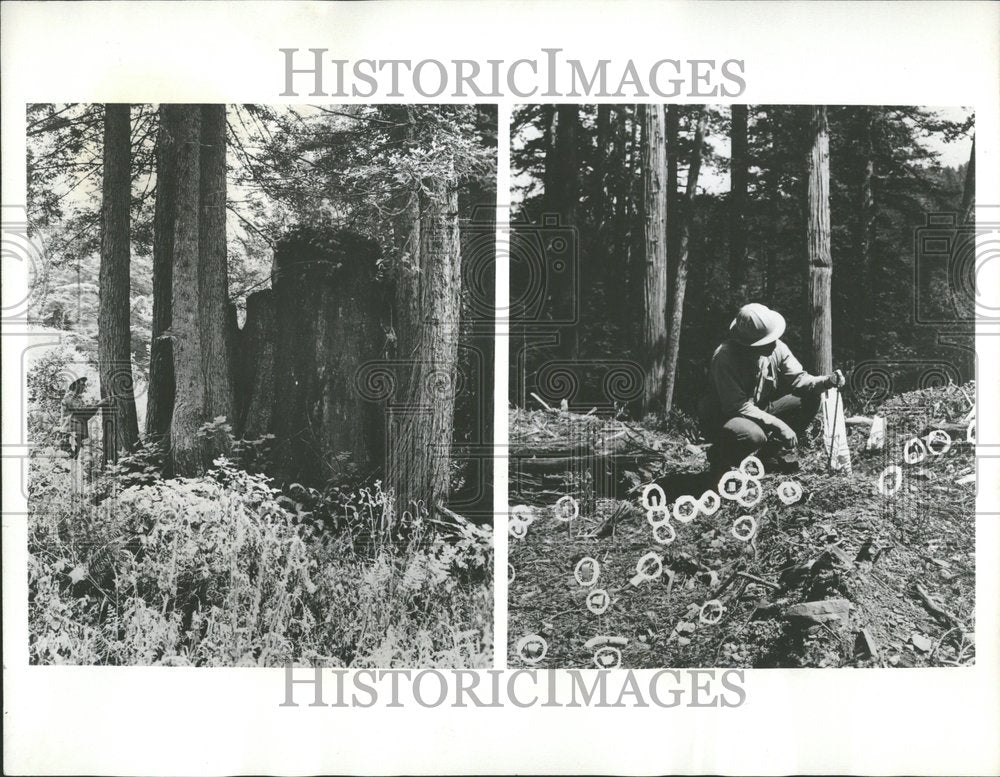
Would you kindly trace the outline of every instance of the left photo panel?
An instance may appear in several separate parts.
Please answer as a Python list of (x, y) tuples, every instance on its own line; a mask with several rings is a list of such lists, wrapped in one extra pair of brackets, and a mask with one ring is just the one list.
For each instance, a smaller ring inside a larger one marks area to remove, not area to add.
[(376, 668), (493, 667), (493, 399), (497, 110), (489, 105), (76, 104), (27, 105), (28, 235), (34, 250), (29, 319), (32, 343), (23, 356), (28, 440), (28, 575), (30, 660), (34, 664), (221, 666), (303, 665)]

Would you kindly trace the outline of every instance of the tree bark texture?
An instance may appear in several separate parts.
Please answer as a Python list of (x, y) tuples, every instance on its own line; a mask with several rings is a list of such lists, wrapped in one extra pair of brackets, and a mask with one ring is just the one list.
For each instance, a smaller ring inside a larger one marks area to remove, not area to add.
[(98, 354), (100, 370), (100, 391), (102, 398), (110, 400), (106, 415), (103, 449), (105, 461), (117, 461), (118, 453), (130, 451), (138, 439), (138, 430), (131, 359), (130, 298), (130, 249), (131, 157), (129, 104), (107, 104), (105, 108), (104, 126), (101, 231), (100, 293), (98, 323)]
[(678, 137), (679, 122), (678, 107), (675, 103), (666, 106), (666, 115), (667, 193), (666, 205), (667, 209), (667, 286), (668, 308), (667, 313), (668, 321), (673, 312), (669, 308), (672, 297), (670, 285), (671, 281), (676, 275), (679, 231), (675, 226), (679, 224), (678, 211), (678, 158), (679, 154)]
[[(553, 124), (551, 130), (551, 146), (545, 160), (545, 213), (558, 216), (560, 228), (577, 226), (577, 210), (580, 191), (577, 146), (577, 132), (579, 121), (579, 107), (573, 104), (562, 104), (555, 107)], [(563, 359), (575, 359), (578, 354), (580, 294), (581, 290), (579, 281), (582, 271), (580, 264), (581, 248), (577, 239), (570, 247), (576, 251), (562, 256), (563, 271), (556, 269), (557, 261), (552, 263), (548, 290), (556, 320), (567, 323), (561, 328), (559, 353)], [(542, 237), (546, 240), (546, 232), (543, 224)]]
[(676, 382), (687, 275), (689, 237), (693, 218), (693, 204), (700, 172), (702, 153), (708, 117), (706, 110), (702, 110), (698, 118), (692, 148), (684, 199), (678, 243), (677, 267), (673, 287), (673, 296), (666, 361), (666, 379), (664, 395), (664, 413), (669, 414), (672, 409), (672, 403)]
[[(420, 266), (420, 181), (406, 181), (393, 196), (393, 255), (391, 265), (391, 274), (393, 302), (389, 309), (391, 317), (390, 355), (402, 360), (409, 358), (414, 347), (413, 338), (416, 325), (419, 319), (418, 299), (414, 291), (418, 288), (417, 276)], [(396, 124), (393, 130), (393, 138), (399, 145), (402, 152), (408, 152), (417, 140), (417, 119), (412, 106), (402, 105), (387, 108)]]
[(389, 452), (387, 480), (395, 497), (397, 517), (407, 510), (413, 512), (421, 500), (429, 508), (448, 499), (450, 475), (449, 467), (458, 376), (457, 367), (461, 284), (457, 183), (449, 177), (443, 176), (425, 182), (425, 193), (422, 197), (420, 267), (418, 276), (421, 319), (417, 332), (403, 402), (395, 404), (390, 413)]
[(175, 158), (176, 170), (176, 212), (174, 224), (172, 288), (172, 309), (173, 361), (176, 391), (171, 426), (171, 452), (174, 469), (178, 475), (193, 476), (207, 463), (204, 450), (198, 438), (198, 430), (205, 421), (205, 385), (199, 316), (200, 152), (201, 130), (201, 107), (196, 105), (178, 106)]
[(234, 422), (232, 383), (227, 342), (228, 281), (226, 225), (226, 105), (202, 105), (201, 110), (199, 248), (199, 316), (202, 368), (204, 387), (205, 414), (210, 419), (222, 417)]
[(154, 198), (153, 254), (153, 296), (149, 376), (147, 395), (146, 442), (155, 443), (165, 440), (169, 436), (174, 402), (174, 381), (172, 343), (169, 336), (163, 336), (171, 328), (172, 310), (172, 274), (176, 203), (177, 170), (175, 160), (177, 136), (178, 106), (162, 104), (159, 109), (159, 125), (156, 146), (156, 186)]
[(809, 273), (810, 307), (812, 322), (812, 341), (813, 373), (822, 374), (832, 373), (832, 320), (831, 305), (832, 265), (830, 227), (830, 180), (829, 133), (826, 106), (816, 106), (811, 109), (810, 131), (811, 141), (807, 159), (807, 253)]
[(249, 440), (258, 439), (272, 432), (272, 420), (275, 402), (274, 376), (275, 362), (276, 321), (274, 305), (274, 292), (271, 288), (251, 293), (247, 298), (246, 320), (238, 338), (236, 382), (240, 411), (236, 427), (238, 436)]
[[(632, 323), (629, 299), (631, 289), (630, 236), (629, 212), (632, 206), (630, 182), (634, 167), (629, 160), (630, 129), (627, 106), (616, 106), (614, 135), (618, 138), (613, 159), (614, 166), (622, 171), (614, 195), (615, 207), (613, 228), (615, 238), (610, 251), (616, 255), (613, 261), (608, 261), (609, 295), (611, 309), (621, 332), (628, 336)], [(621, 277), (623, 266), (625, 270), (625, 278)]]
[(746, 295), (747, 260), (746, 215), (748, 188), (748, 105), (733, 105), (731, 112), (731, 183), (729, 199), (730, 220), (729, 259), (729, 287), (734, 309), (739, 306)]
[(666, 162), (667, 150), (664, 129), (664, 110), (662, 105), (645, 105), (643, 159), (645, 261), (642, 341), (645, 359), (644, 413), (657, 412), (662, 406), (666, 382), (667, 304), (667, 211)]
[[(376, 358), (382, 341), (374, 280), (379, 250), (374, 243), (347, 231), (326, 232), (302, 229), (282, 241), (276, 249), (278, 276), (271, 296), (255, 296), (242, 337), (256, 362), (252, 368), (254, 385), (245, 420), (247, 437), (260, 436), (268, 427), (274, 435), (275, 475), (282, 481), (320, 485), (332, 478), (370, 475), (382, 460), (381, 408), (362, 393), (357, 383), (363, 366)], [(269, 304), (273, 300), (273, 371), (269, 369)], [(267, 386), (273, 374), (272, 408), (269, 428), (267, 421)]]

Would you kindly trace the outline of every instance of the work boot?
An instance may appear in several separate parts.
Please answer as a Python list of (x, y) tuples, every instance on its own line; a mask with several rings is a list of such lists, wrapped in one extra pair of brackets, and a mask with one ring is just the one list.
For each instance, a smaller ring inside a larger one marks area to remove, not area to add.
[(730, 468), (723, 460), (722, 451), (718, 443), (714, 443), (707, 448), (706, 452), (706, 456), (708, 460), (708, 468), (707, 473), (710, 480), (714, 483)]

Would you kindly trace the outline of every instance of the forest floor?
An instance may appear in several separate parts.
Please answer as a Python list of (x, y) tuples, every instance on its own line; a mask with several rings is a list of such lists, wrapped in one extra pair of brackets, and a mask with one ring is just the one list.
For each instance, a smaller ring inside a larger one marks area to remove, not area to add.
[[(976, 389), (971, 384), (927, 389), (894, 396), (873, 411), (886, 419), (886, 447), (879, 452), (863, 452), (870, 425), (848, 425), (853, 474), (829, 471), (817, 427), (800, 449), (801, 471), (794, 475), (763, 475), (763, 499), (750, 510), (727, 500), (714, 516), (699, 515), (687, 525), (673, 521), (677, 538), (667, 546), (655, 543), (636, 488), (623, 499), (598, 498), (571, 523), (555, 519), (552, 508), (528, 507), (534, 517), (522, 539), (510, 536), (509, 661), (511, 666), (594, 667), (595, 649), (584, 644), (601, 635), (627, 639), (620, 649), (622, 667), (907, 667), (968, 665), (974, 662), (975, 528), (975, 483), (955, 483), (975, 470), (974, 447), (953, 430), (951, 450), (911, 465), (903, 462), (903, 444), (942, 423), (957, 423), (969, 412)], [(712, 486), (700, 473), (706, 465), (700, 448), (644, 427), (644, 438), (664, 438), (653, 448), (687, 451), (681, 472), (652, 473), (671, 501), (684, 492), (697, 497)], [(596, 587), (610, 594), (610, 607), (597, 616), (585, 604), (590, 588), (577, 582), (573, 571), (584, 556), (600, 562)], [(901, 490), (890, 500), (877, 491), (878, 476), (888, 464), (900, 464), (904, 473)], [(632, 585), (638, 559), (650, 551), (663, 557), (663, 575)], [(800, 501), (788, 507), (777, 498), (776, 485), (785, 479), (797, 481), (804, 491)], [(757, 533), (748, 543), (732, 535), (733, 522), (745, 513), (756, 517)], [(518, 650), (518, 641), (529, 635), (542, 636), (548, 647), (542, 659), (530, 651), (526, 662)], [(544, 422), (534, 413), (517, 412), (511, 440)], [(700, 620), (702, 604), (715, 598), (723, 604), (722, 619), (709, 625)], [(620, 514), (612, 532), (608, 523), (616, 511)]]

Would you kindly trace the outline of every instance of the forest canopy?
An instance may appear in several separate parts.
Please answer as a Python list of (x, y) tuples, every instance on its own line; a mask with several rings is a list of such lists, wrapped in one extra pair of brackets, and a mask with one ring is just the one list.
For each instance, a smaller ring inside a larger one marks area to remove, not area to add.
[[(227, 202), (230, 298), (242, 305), (248, 293), (269, 283), (274, 244), (289, 227), (300, 224), (343, 226), (376, 239), (387, 248), (391, 240), (391, 201), (395, 192), (450, 164), (464, 185), (491, 186), (495, 175), (495, 108), (467, 106), (411, 106), (429, 121), (420, 123), (421, 135), (405, 141), (398, 136), (399, 109), (388, 106), (298, 106), (232, 105), (227, 112), (227, 172), (230, 195)], [(29, 105), (27, 110), (28, 194), (29, 232), (43, 245), (45, 262), (32, 282), (35, 289), (31, 317), (36, 322), (94, 337), (99, 237), (103, 105), (87, 103)], [(131, 105), (132, 199), (132, 305), (133, 353), (140, 372), (147, 363), (151, 306), (151, 265), (158, 105)]]
[[(806, 248), (807, 158), (811, 142), (809, 106), (768, 106), (667, 105), (660, 138), (649, 138), (651, 105), (538, 105), (517, 108), (512, 119), (513, 216), (529, 246), (547, 213), (575, 231), (574, 262), (579, 308), (575, 326), (562, 328), (561, 301), (568, 292), (556, 282), (546, 288), (546, 309), (526, 323), (512, 349), (511, 400), (522, 405), (539, 385), (539, 369), (552, 358), (627, 361), (646, 371), (654, 358), (643, 351), (644, 269), (653, 260), (646, 245), (648, 217), (643, 175), (651, 164), (662, 166), (666, 201), (665, 267), (667, 295), (665, 322), (679, 322), (675, 406), (693, 414), (703, 387), (709, 357), (743, 302), (761, 302), (780, 311), (789, 322), (785, 338), (809, 369), (811, 356)], [(950, 214), (956, 227), (950, 267), (962, 287), (971, 271), (957, 244), (968, 245), (974, 173), (969, 167), (975, 125), (971, 109), (898, 106), (828, 106), (830, 244), (832, 261), (832, 337), (834, 362), (848, 371), (861, 366), (852, 389), (874, 380), (880, 391), (913, 389), (928, 374), (959, 382), (973, 371), (971, 297), (947, 280), (948, 270), (920, 254), (918, 239), (931, 214)], [(607, 400), (597, 370), (581, 367), (570, 403), (585, 409)], [(531, 259), (512, 254), (512, 300), (520, 299), (530, 283)], [(562, 354), (546, 346), (531, 347), (531, 332), (546, 328), (560, 331)], [(686, 278), (681, 315), (673, 309), (679, 262)], [(666, 160), (650, 162), (645, 155), (652, 145), (666, 147)], [(696, 158), (701, 170), (692, 189), (687, 180)], [(632, 414), (647, 410), (630, 395)]]
[[(218, 238), (223, 249), (221, 316), (229, 306), (235, 315), (226, 338), (230, 352), (254, 345), (258, 323), (247, 329), (248, 299), (257, 295), (262, 316), (264, 295), (282, 277), (276, 261), (283, 242), (306, 252), (333, 250), (331, 268), (341, 267), (338, 250), (371, 257), (371, 288), (357, 293), (374, 295), (358, 309), (367, 322), (364, 355), (388, 362), (414, 356), (421, 327), (406, 318), (406, 288), (423, 295), (421, 233), (412, 225), (429, 217), (447, 188), (458, 199), (440, 215), (459, 219), (454, 238), (471, 249), (462, 252), (455, 243), (461, 274), (478, 280), (456, 296), (455, 337), (462, 341), (457, 357), (467, 390), (456, 396), (458, 443), (478, 443), (489, 413), (479, 406), (490, 392), (483, 378), (493, 342), (476, 333), (492, 315), (492, 282), (482, 282), (493, 271), (492, 250), (482, 249), (482, 234), (492, 235), (495, 183), (496, 107), (452, 105), (373, 106), (294, 106), (232, 105), (217, 114), (225, 147), (221, 160), (224, 224)], [(28, 106), (29, 232), (43, 247), (44, 263), (36, 269), (31, 321), (69, 336), (86, 359), (97, 362), (102, 236), (102, 174), (105, 162), (105, 106), (98, 104), (41, 104)], [(151, 346), (177, 334), (164, 319), (155, 322), (155, 256), (172, 254), (170, 228), (156, 227), (172, 179), (157, 180), (171, 171), (183, 127), (170, 124), (174, 106), (131, 105), (127, 116), (130, 187), (128, 214), (129, 293), (131, 353), (140, 427), (144, 422), (146, 401), (156, 404), (156, 380), (150, 386)], [(224, 414), (237, 432), (253, 403), (238, 396), (254, 376), (240, 367), (238, 353), (228, 354), (237, 403)], [(371, 241), (368, 248), (352, 237), (330, 243), (323, 235), (336, 233)], [(444, 233), (429, 222), (423, 240), (435, 240)], [(263, 435), (274, 420), (270, 415), (253, 430)], [(403, 392), (407, 378), (398, 374), (394, 378)], [(202, 152), (209, 147), (203, 127)]]

